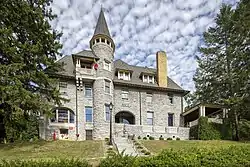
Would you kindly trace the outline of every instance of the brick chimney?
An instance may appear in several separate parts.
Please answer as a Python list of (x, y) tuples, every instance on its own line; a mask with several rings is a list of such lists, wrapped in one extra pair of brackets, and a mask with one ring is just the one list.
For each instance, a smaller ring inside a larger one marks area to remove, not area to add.
[(156, 54), (156, 59), (157, 73), (157, 77), (158, 85), (161, 87), (167, 87), (167, 81), (168, 83), (167, 78), (167, 57), (165, 52), (163, 51), (158, 51)]

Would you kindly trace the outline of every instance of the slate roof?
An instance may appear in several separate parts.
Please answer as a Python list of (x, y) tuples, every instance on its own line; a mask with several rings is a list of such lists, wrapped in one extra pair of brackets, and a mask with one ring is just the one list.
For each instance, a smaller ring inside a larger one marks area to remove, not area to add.
[(75, 77), (74, 71), (75, 67), (73, 63), (73, 57), (71, 56), (66, 56), (62, 57), (59, 61), (58, 59), (58, 63), (62, 63), (63, 67), (64, 70), (60, 72), (57, 73), (57, 75), (60, 75), (66, 77)]
[[(114, 79), (114, 83), (121, 84), (130, 84), (136, 86), (143, 86), (150, 87), (159, 88), (158, 84), (155, 82), (154, 84), (150, 83), (146, 83), (142, 81), (141, 75), (142, 73), (151, 74), (156, 76), (156, 69), (144, 67), (135, 66), (129, 65), (121, 60), (116, 60), (114, 63), (114, 68), (117, 69), (121, 69), (133, 71), (132, 76), (130, 81), (122, 80), (118, 79), (117, 75), (115, 75)], [(167, 87), (168, 89), (184, 91), (179, 85), (175, 83), (172, 79), (168, 77), (168, 83)]]
[(90, 50), (84, 50), (78, 53), (72, 55), (74, 56), (77, 56), (91, 58), (99, 59), (99, 57), (98, 57)]
[(101, 9), (98, 19), (98, 20), (94, 33), (94, 35), (101, 34), (105, 35), (111, 38), (108, 27), (106, 21), (104, 14), (102, 9)]
[[(144, 67), (137, 66), (133, 66), (126, 63), (121, 60), (115, 60), (114, 63), (115, 73), (119, 69), (128, 70), (132, 72), (132, 76), (130, 81), (122, 80), (118, 79), (117, 75), (114, 76), (114, 84), (121, 85), (125, 85), (123, 86), (130, 85), (136, 87), (142, 87), (150, 89), (167, 89), (171, 91), (178, 91), (183, 93), (188, 92), (184, 90), (170, 78), (168, 76), (168, 83), (167, 88), (163, 88), (158, 86), (157, 82), (153, 83), (155, 84), (150, 83), (146, 83), (142, 81), (141, 75), (142, 73), (151, 74), (156, 76), (156, 69)], [(57, 73), (57, 75), (72, 78), (76, 77), (75, 76), (74, 71), (75, 67), (73, 63), (73, 56), (65, 56), (59, 60), (58, 61), (58, 62), (63, 64), (64, 71)], [(94, 56), (93, 55), (91, 51), (83, 51), (76, 54), (75, 55), (85, 56), (89, 54), (90, 56)]]

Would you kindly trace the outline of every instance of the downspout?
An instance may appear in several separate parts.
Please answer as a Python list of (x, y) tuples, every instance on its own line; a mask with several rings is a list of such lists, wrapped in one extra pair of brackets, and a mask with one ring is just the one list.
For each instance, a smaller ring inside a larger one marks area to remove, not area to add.
[(185, 126), (185, 122), (183, 114), (182, 116), (183, 110), (183, 96), (181, 96), (181, 115), (182, 119), (180, 120), (182, 120), (181, 125), (182, 123), (183, 127)]
[(139, 98), (140, 103), (139, 108), (140, 106), (140, 125), (142, 125), (141, 110), (141, 91), (139, 89), (139, 96), (140, 100)]
[[(76, 85), (76, 133), (77, 139), (77, 141), (79, 136), (78, 135), (78, 102), (77, 89), (77, 83)], [(77, 82), (77, 81), (76, 80), (76, 82)]]

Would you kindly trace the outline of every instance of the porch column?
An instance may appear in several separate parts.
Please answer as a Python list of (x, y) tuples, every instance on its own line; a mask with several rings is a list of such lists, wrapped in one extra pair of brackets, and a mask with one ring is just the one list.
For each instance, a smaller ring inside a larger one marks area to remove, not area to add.
[(199, 109), (199, 117), (203, 116), (204, 118), (205, 116), (205, 106), (200, 106)]
[(223, 118), (227, 118), (228, 116), (228, 109), (224, 108), (223, 109)]

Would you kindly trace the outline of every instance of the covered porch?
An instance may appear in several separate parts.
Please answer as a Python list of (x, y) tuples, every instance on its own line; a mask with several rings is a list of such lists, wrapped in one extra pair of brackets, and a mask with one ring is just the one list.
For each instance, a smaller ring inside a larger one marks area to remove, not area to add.
[(227, 110), (225, 106), (214, 104), (198, 104), (190, 108), (185, 109), (185, 111), (182, 115), (184, 118), (184, 123), (185, 127), (191, 127), (198, 124), (198, 119), (203, 116), (204, 117), (206, 116), (210, 122), (222, 123), (223, 118), (227, 117), (228, 108)]

